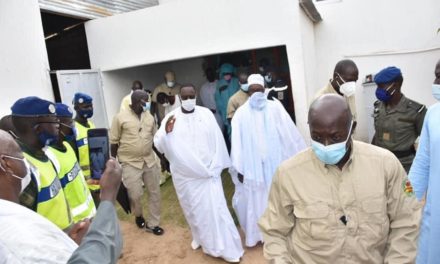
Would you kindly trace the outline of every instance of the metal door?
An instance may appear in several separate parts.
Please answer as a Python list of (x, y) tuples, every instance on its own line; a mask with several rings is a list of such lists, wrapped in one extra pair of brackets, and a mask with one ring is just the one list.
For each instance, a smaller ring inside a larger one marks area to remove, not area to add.
[(76, 92), (81, 92), (89, 95), (93, 98), (94, 114), (91, 119), (97, 128), (109, 128), (102, 86), (101, 75), (99, 70), (61, 70), (56, 72), (61, 98), (63, 103), (73, 107), (72, 103), (73, 97)]

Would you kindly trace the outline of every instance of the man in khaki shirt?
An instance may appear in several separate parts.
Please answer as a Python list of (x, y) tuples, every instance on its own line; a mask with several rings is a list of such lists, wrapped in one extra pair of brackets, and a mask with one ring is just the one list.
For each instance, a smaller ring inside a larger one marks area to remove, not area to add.
[(329, 80), (328, 84), (323, 88), (315, 95), (315, 99), (325, 94), (337, 94), (344, 97), (349, 105), (353, 118), (355, 121), (357, 116), (356, 113), (355, 94), (356, 82), (358, 79), (358, 69), (355, 63), (351, 60), (341, 60), (336, 64), (333, 75), (333, 78)]
[(325, 95), (314, 101), (309, 111), (309, 122), (313, 146), (281, 164), (274, 176), (269, 198), (269, 204), (259, 223), (264, 239), (264, 255), (272, 263), (372, 263), (415, 263), (416, 247), (421, 209), (421, 205), (416, 199), (403, 167), (395, 156), (387, 150), (351, 139), (356, 123), (352, 118), (348, 105), (342, 97), (335, 95)]
[(135, 80), (132, 85), (132, 87), (130, 93), (123, 98), (121, 102), (120, 109), (120, 111), (127, 110), (130, 108), (131, 102), (131, 96), (133, 92), (134, 91), (143, 89), (143, 85), (142, 84), (139, 80)]
[(157, 102), (157, 95), (160, 93), (164, 93), (170, 96), (173, 96), (180, 93), (180, 85), (176, 83), (175, 73), (171, 71), (167, 71), (164, 76), (164, 83), (161, 84), (154, 89), (151, 100), (151, 107), (150, 111), (153, 116), (157, 118), (159, 127), (161, 122), (165, 115), (165, 107)]
[(231, 121), (233, 116), (238, 108), (244, 104), (248, 99), (249, 98), (248, 91), (248, 83), (247, 79), (249, 75), (247, 72), (243, 71), (238, 74), (239, 79), (240, 89), (229, 99), (227, 107), (227, 118), (230, 122)]
[[(159, 227), (160, 215), (160, 170), (157, 157), (153, 150), (153, 138), (157, 128), (153, 117), (149, 112), (148, 94), (142, 90), (137, 90), (132, 93), (130, 109), (121, 112), (116, 115), (113, 120), (110, 133), (111, 153), (113, 157), (117, 157), (122, 166), (122, 176), (124, 185), (127, 189), (131, 204), (132, 209), (136, 217), (136, 223), (139, 228), (145, 228), (156, 235), (163, 235), (163, 229)], [(149, 216), (146, 223), (143, 217), (141, 198), (143, 194), (142, 181), (149, 193)]]

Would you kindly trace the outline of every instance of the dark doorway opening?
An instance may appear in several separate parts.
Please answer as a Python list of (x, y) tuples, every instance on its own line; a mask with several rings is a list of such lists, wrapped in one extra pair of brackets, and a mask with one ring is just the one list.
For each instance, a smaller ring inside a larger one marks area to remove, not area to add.
[(50, 75), (54, 96), (56, 102), (61, 102), (61, 98), (55, 71), (60, 70), (90, 69), (90, 61), (84, 24), (88, 19), (77, 18), (41, 11), (42, 22), (45, 38), (46, 46), (50, 68)]
[(294, 122), (295, 122), (294, 100), (293, 99), (289, 64), (287, 56), (286, 46), (278, 46), (242, 51), (218, 54), (207, 56), (204, 57), (204, 63), (203, 68), (211, 67), (217, 69), (221, 64), (226, 63), (232, 64), (237, 68), (247, 68), (252, 73), (257, 73), (266, 74), (268, 69), (272, 71), (276, 71), (281, 85), (288, 85), (288, 89), (284, 92), (269, 94), (273, 97), (281, 101), (282, 103)]

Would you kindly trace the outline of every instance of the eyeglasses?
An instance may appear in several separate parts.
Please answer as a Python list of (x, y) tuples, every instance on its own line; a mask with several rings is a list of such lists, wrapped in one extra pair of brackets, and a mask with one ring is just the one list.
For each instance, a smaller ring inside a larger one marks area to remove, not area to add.
[(74, 127), (70, 125), (64, 124), (66, 123), (59, 122), (60, 125), (68, 128), (73, 129)]
[(58, 129), (60, 124), (59, 120), (57, 121), (45, 121), (36, 123), (33, 127), (35, 129), (37, 128), (35, 127), (45, 124), (54, 124)]
[(22, 158), (12, 156), (5, 154), (0, 154), (0, 157), (3, 158), (7, 158), (16, 160), (23, 161), (23, 163), (25, 159), (24, 157)]

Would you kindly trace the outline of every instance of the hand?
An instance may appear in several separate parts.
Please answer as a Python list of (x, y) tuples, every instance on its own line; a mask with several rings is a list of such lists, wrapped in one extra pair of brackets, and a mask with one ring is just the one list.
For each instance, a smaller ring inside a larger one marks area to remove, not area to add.
[(165, 126), (165, 130), (167, 134), (173, 131), (174, 125), (176, 119), (175, 119), (174, 115), (173, 115), (169, 117), (167, 121)]
[(244, 179), (244, 178), (242, 174), (238, 173), (238, 179), (240, 183), (243, 183)]
[(88, 185), (99, 185), (99, 180), (93, 179), (91, 178), (86, 181)]
[(106, 168), (100, 180), (101, 191), (100, 194), (100, 200), (102, 201), (106, 200), (115, 203), (121, 182), (122, 176), (122, 170), (119, 164), (114, 158), (110, 158), (106, 164)]
[(75, 241), (78, 245), (81, 243), (82, 239), (87, 232), (89, 228), (91, 221), (90, 223), (90, 219), (86, 219), (82, 221), (73, 225), (73, 226), (69, 232), (68, 234), (71, 239)]

